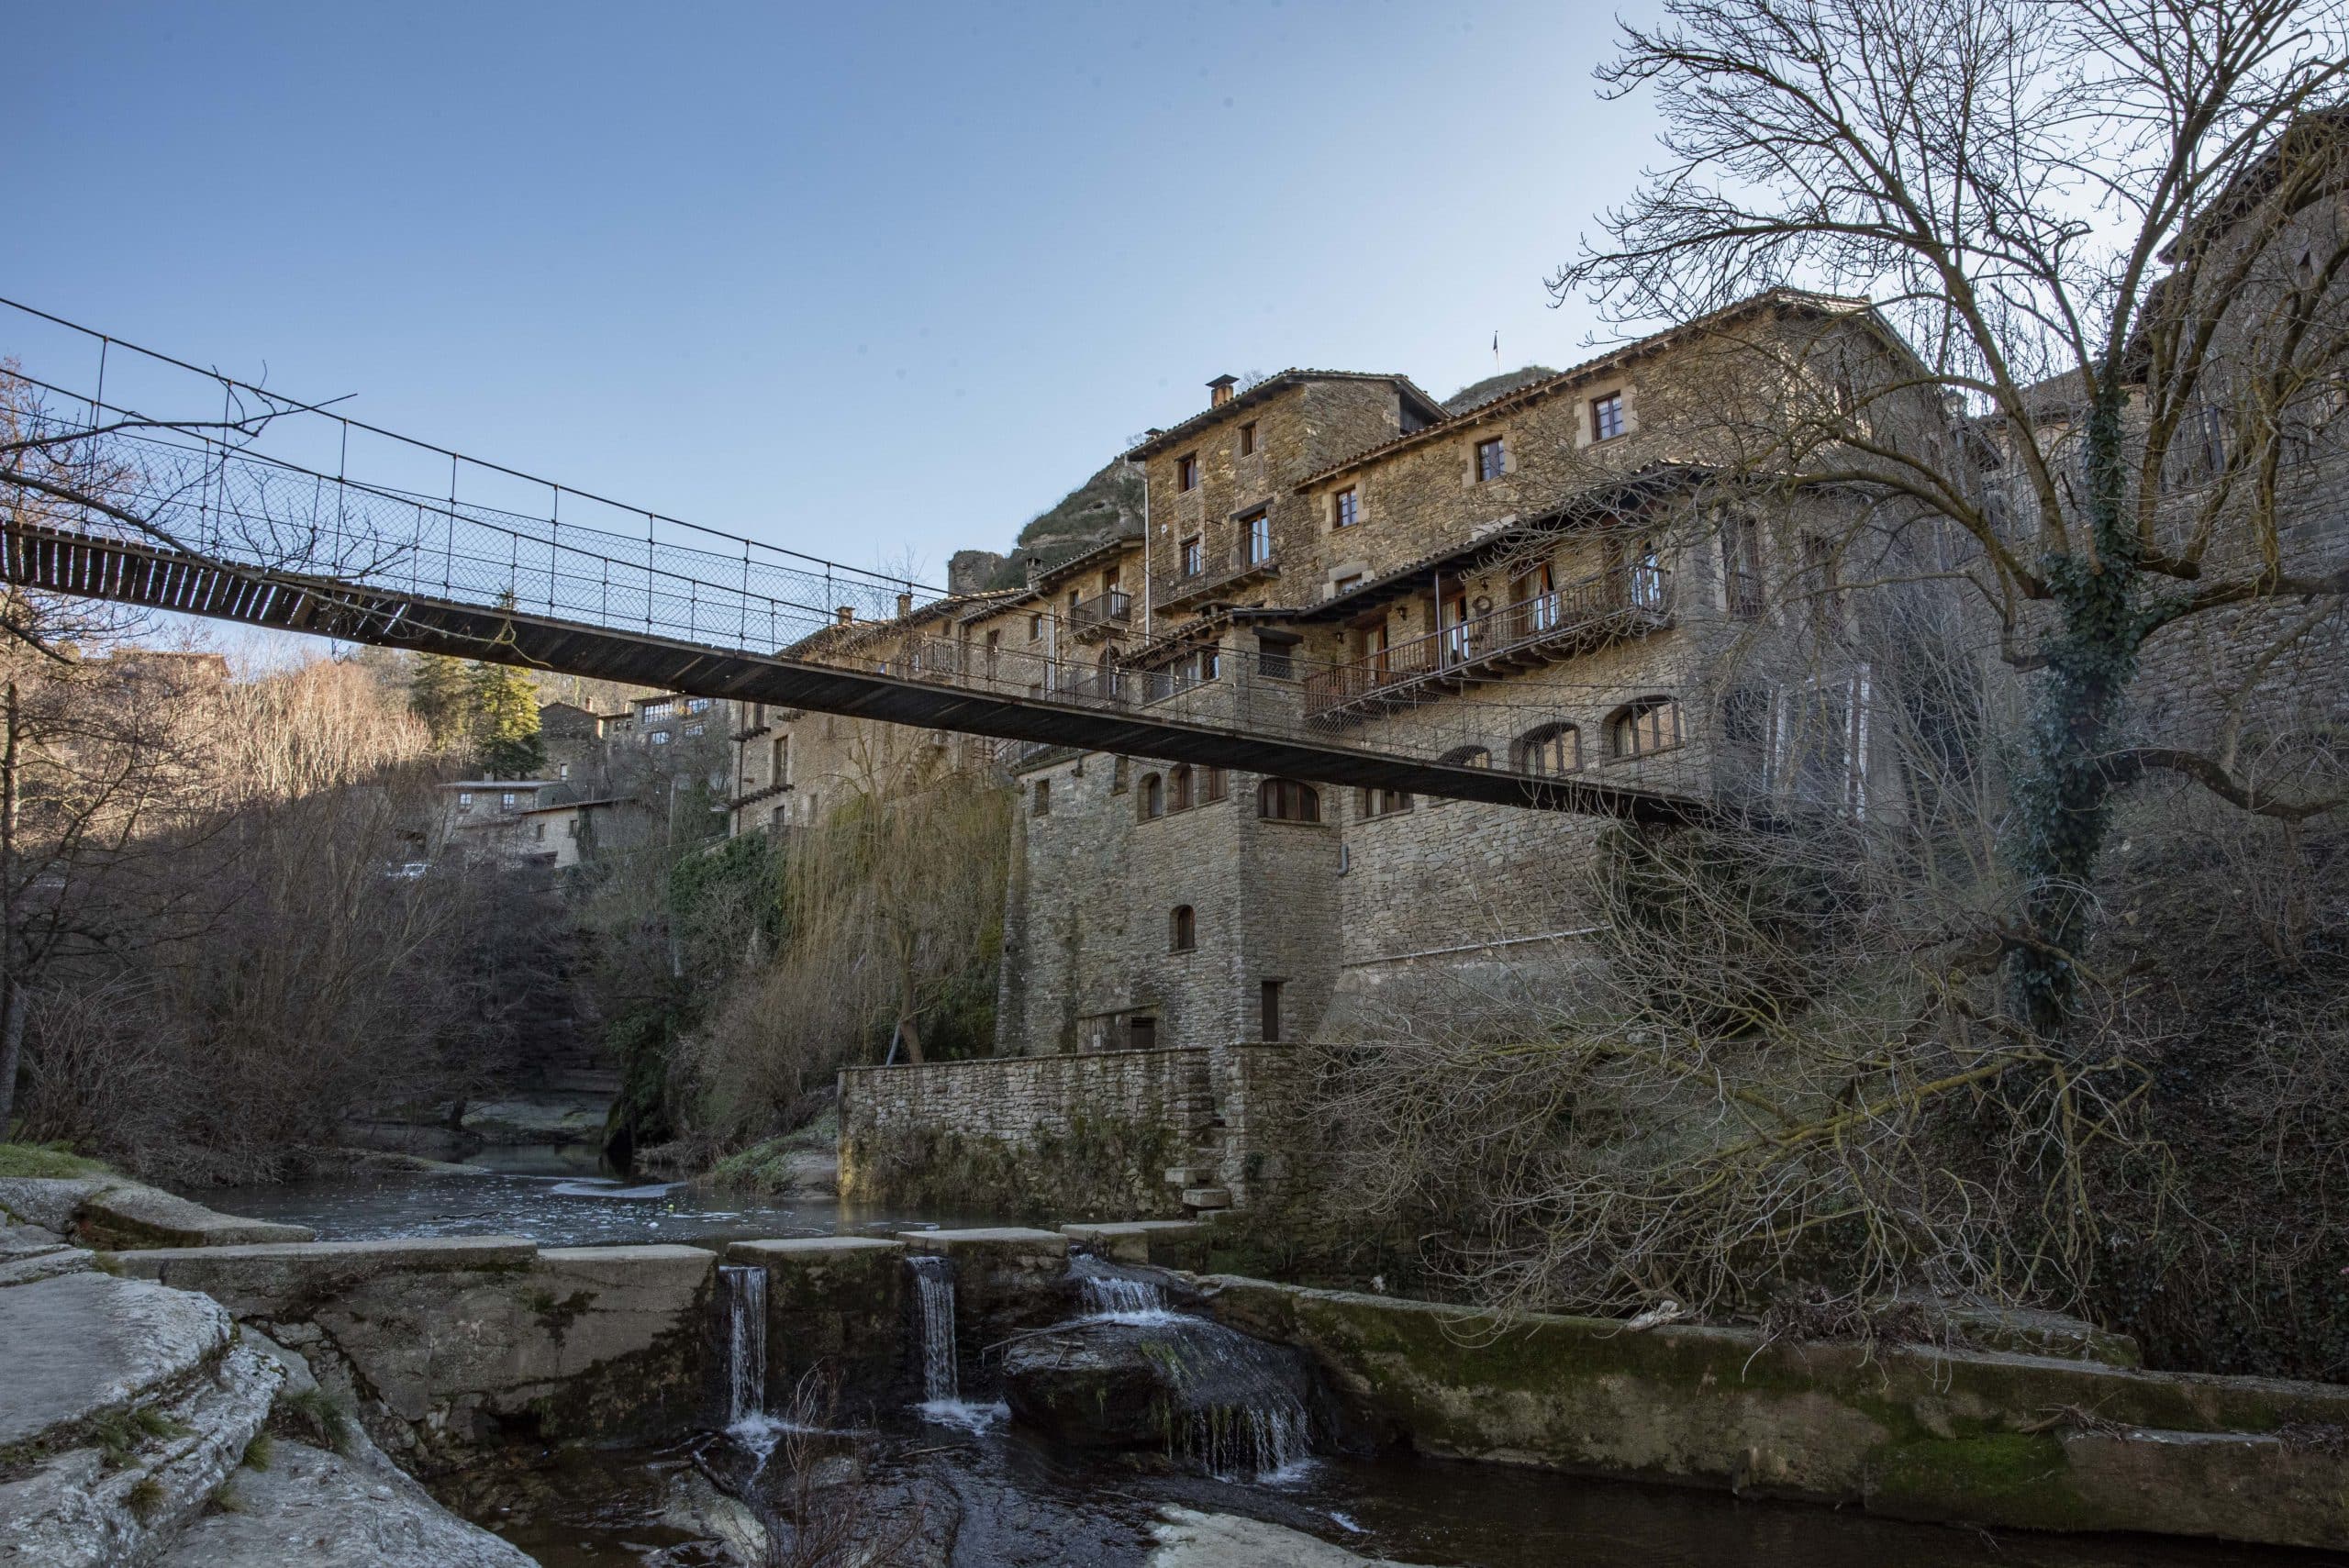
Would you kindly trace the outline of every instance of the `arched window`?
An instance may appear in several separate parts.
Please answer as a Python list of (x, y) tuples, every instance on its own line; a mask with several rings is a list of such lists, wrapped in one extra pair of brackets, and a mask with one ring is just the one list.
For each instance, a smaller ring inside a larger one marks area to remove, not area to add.
[(1198, 796), (1200, 804), (1219, 803), (1228, 797), (1227, 770), (1215, 766), (1207, 766), (1200, 769)]
[(1170, 917), (1170, 948), (1172, 951), (1184, 952), (1194, 951), (1197, 944), (1197, 926), (1195, 911), (1191, 906), (1180, 906), (1173, 909)]
[(1542, 726), (1520, 738), (1513, 748), (1516, 771), (1541, 776), (1559, 776), (1578, 771), (1582, 764), (1579, 732), (1575, 726), (1562, 722)]
[(1617, 758), (1639, 757), (1678, 746), (1682, 738), (1678, 703), (1666, 695), (1642, 697), (1619, 709), (1609, 720), (1608, 732), (1610, 753)]
[(1181, 764), (1173, 769), (1168, 775), (1167, 807), (1170, 811), (1188, 810), (1194, 804), (1194, 773), (1189, 764)]
[(1141, 819), (1149, 821), (1164, 816), (1163, 784), (1160, 774), (1153, 773), (1142, 776), (1138, 792), (1139, 813)]
[(1278, 778), (1266, 778), (1259, 786), (1259, 815), (1263, 819), (1312, 823), (1320, 822), (1319, 794), (1311, 786), (1297, 781)]

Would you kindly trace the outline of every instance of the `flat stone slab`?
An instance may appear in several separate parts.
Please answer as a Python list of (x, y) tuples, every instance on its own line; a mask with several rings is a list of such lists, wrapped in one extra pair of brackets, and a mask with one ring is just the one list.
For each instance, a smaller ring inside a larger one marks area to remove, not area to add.
[(124, 1274), (210, 1294), (240, 1316), (268, 1316), (306, 1297), (342, 1291), (354, 1283), (386, 1274), (528, 1269), (539, 1255), (535, 1243), (514, 1237), (462, 1237), (144, 1250), (106, 1254), (109, 1264)]
[(808, 1237), (741, 1241), (729, 1244), (725, 1254), (727, 1262), (746, 1265), (818, 1261), (826, 1258), (864, 1253), (906, 1251), (906, 1244), (901, 1240), (865, 1237)]
[(351, 1568), (535, 1568), (534, 1560), (505, 1540), (449, 1513), (412, 1481), (387, 1465), (356, 1462), (309, 1445), (282, 1440), (275, 1442), (267, 1471), (239, 1470), (229, 1484), (238, 1511), (211, 1513), (189, 1524), (161, 1559), (161, 1568), (278, 1568), (295, 1563), (337, 1564)]
[(137, 1184), (105, 1187), (83, 1199), (76, 1212), (82, 1237), (95, 1245), (216, 1247), (257, 1244), (314, 1241), (316, 1232), (306, 1226), (259, 1220), (224, 1214), (161, 1189)]
[(234, 1326), (222, 1307), (205, 1296), (84, 1270), (0, 1290), (0, 1346), (6, 1349), (6, 1374), (0, 1378), (0, 1448), (55, 1436), (106, 1411), (122, 1409), (191, 1377), (227, 1349)]
[(955, 1256), (984, 1255), (1046, 1255), (1065, 1258), (1070, 1238), (1059, 1232), (1028, 1228), (1003, 1227), (907, 1231), (899, 1232), (896, 1238), (913, 1251)]
[(1200, 1239), (1209, 1235), (1208, 1226), (1197, 1220), (1146, 1220), (1130, 1222), (1063, 1224), (1059, 1230), (1072, 1241), (1095, 1246), (1118, 1262), (1148, 1262), (1151, 1243)]
[(111, 1177), (0, 1179), (0, 1208), (32, 1225), (105, 1247), (212, 1246), (312, 1240), (316, 1232), (306, 1227), (257, 1220), (224, 1214), (156, 1187)]

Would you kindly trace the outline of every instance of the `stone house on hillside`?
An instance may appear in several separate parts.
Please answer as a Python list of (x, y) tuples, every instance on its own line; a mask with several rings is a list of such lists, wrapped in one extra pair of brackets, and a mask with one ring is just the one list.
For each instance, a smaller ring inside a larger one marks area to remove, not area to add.
[[(791, 652), (1064, 700), (1156, 706), (1200, 722), (1286, 723), (1322, 737), (1464, 763), (1706, 793), (1732, 775), (1766, 798), (1792, 792), (1841, 810), (1898, 808), (1870, 728), (1888, 722), (1843, 647), (1838, 562), (1869, 531), (1865, 499), (1828, 495), (1775, 513), (1720, 506), (1709, 478), (1739, 459), (1740, 422), (1782, 418), (1789, 397), (1833, 401), (1846, 384), (1888, 384), (1902, 348), (1863, 305), (1778, 291), (1451, 414), (1402, 376), (1291, 370), (1242, 391), (1219, 377), (1205, 409), (1128, 453), (1147, 484), (1143, 528), (1035, 575), (1024, 590), (953, 595), (875, 628), (844, 620)], [(1586, 917), (1574, 894), (1599, 825), (1586, 817), (1035, 748), (996, 748), (1021, 792), (1008, 910), (996, 1050), (1007, 1054), (1301, 1039), (1431, 975), (1501, 971), (1527, 984), (1570, 977)], [(880, 758), (952, 740), (856, 720), (771, 713), (737, 767), (763, 791), (737, 828), (808, 822)], [(1724, 650), (1781, 642), (1791, 678), (1760, 693), (1713, 689)], [(1944, 413), (1894, 397), (1877, 414), (1938, 425)]]

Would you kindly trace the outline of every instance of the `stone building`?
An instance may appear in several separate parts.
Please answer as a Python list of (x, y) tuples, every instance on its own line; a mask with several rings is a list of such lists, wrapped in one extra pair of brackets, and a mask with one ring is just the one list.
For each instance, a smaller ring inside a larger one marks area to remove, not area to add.
[[(1218, 377), (1206, 408), (1127, 453), (1147, 485), (1142, 528), (1031, 575), (1025, 589), (952, 595), (876, 627), (843, 618), (791, 652), (1038, 695), (1156, 706), (1200, 722), (1285, 722), (1340, 741), (1531, 773), (1708, 793), (1740, 767), (1766, 796), (1795, 789), (1838, 809), (1888, 808), (1868, 728), (1887, 722), (1842, 651), (1835, 564), (1865, 526), (1864, 506), (1829, 496), (1778, 514), (1720, 506), (1708, 480), (1734, 460), (1741, 397), (1753, 420), (1782, 417), (1790, 381), (1831, 400), (1839, 378), (1881, 384), (1904, 349), (1864, 305), (1780, 290), (1452, 413), (1401, 376), (1289, 370), (1244, 389)], [(997, 1020), (999, 1055), (1304, 1039), (1433, 977), (1568, 984), (1587, 918), (1575, 890), (1600, 823), (1583, 816), (1328, 787), (1132, 757), (996, 747), (1019, 792)], [(739, 745), (736, 828), (790, 828), (929, 749), (990, 745), (846, 718), (766, 710)], [(1715, 690), (1724, 652), (1777, 638), (1799, 673), (1766, 693)], [(1887, 406), (1883, 416), (1941, 421), (1942, 410)]]

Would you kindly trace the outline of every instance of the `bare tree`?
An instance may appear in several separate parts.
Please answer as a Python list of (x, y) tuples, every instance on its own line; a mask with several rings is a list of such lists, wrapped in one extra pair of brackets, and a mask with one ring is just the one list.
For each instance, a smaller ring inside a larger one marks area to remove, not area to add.
[[(1788, 280), (1872, 301), (1916, 350), (1856, 384), (1833, 363), (1799, 367), (1820, 396), (1749, 458), (1749, 473), (1814, 489), (1862, 483), (1965, 542), (1946, 568), (1968, 578), (1998, 631), (2000, 653), (2034, 688), (2002, 851), (2019, 889), (2003, 940), (2018, 1006), (2038, 1029), (2054, 1029), (2076, 1011), (2090, 895), (2117, 790), (2154, 771), (2180, 773), (2248, 811), (2293, 821), (2339, 805), (2338, 791), (2255, 771), (2224, 714), (2193, 739), (2128, 737), (2121, 725), (2144, 659), (2197, 619), (2221, 614), (2262, 646), (2244, 662), (2249, 678), (2337, 617), (2349, 578), (2337, 562), (2315, 561), (2291, 524), (2311, 488), (2312, 439), (2342, 408), (2349, 229), (2340, 219), (2349, 27), (2336, 0), (1677, 0), (1660, 28), (1627, 28), (1622, 56), (1600, 74), (1612, 92), (1652, 91), (1664, 121), (1666, 160), (1552, 288), (1590, 291), (1619, 317), (1685, 319)], [(1941, 429), (1883, 415), (1920, 393), (1946, 398), (1958, 417)]]

